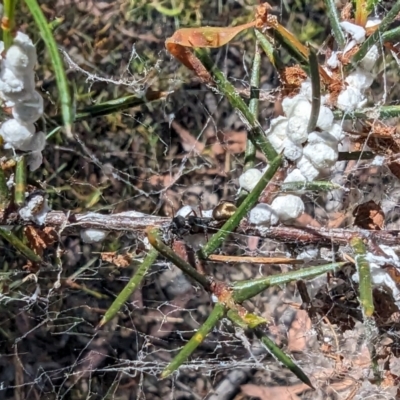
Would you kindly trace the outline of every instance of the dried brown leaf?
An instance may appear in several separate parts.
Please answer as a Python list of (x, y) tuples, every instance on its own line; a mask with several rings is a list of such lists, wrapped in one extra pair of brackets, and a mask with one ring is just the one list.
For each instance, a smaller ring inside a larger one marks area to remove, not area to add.
[(353, 216), (355, 217), (354, 224), (359, 227), (363, 229), (376, 230), (380, 230), (384, 227), (385, 216), (381, 207), (372, 200), (367, 202), (359, 205), (355, 208), (353, 212)]
[(300, 384), (291, 386), (283, 387), (270, 387), (260, 386), (252, 384), (247, 384), (241, 386), (242, 393), (248, 396), (258, 397), (262, 400), (277, 400), (275, 399), (284, 400), (301, 400), (297, 395), (310, 388), (304, 384)]
[(101, 252), (101, 257), (102, 261), (108, 262), (120, 268), (125, 268), (129, 266), (132, 261), (132, 255), (128, 253), (122, 254), (118, 254), (115, 252), (103, 252), (102, 254)]
[(29, 247), (37, 254), (41, 256), (43, 255), (43, 251), (47, 248), (53, 244), (58, 240), (58, 236), (55, 230), (51, 227), (47, 227), (42, 230), (37, 229), (32, 226), (26, 226), (24, 229), (24, 233), (29, 243)]
[(306, 333), (310, 331), (312, 327), (312, 323), (310, 318), (305, 310), (298, 310), (294, 319), (290, 327), (288, 334), (288, 350), (291, 352), (300, 352), (305, 350), (307, 343), (307, 337)]

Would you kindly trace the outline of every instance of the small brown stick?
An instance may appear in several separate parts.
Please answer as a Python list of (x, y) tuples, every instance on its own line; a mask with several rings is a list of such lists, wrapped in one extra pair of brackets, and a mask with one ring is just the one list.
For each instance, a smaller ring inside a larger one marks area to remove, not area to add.
[(272, 181), (270, 181), (262, 193), (259, 199), (260, 204), (261, 203), (270, 204), (277, 193), (280, 192), (281, 186), (283, 182), (287, 175), (287, 167), (280, 167), (276, 173)]
[(237, 256), (215, 255), (210, 255), (207, 261), (221, 262), (232, 263), (240, 263), (240, 262), (244, 263), (265, 264), (303, 264), (304, 262), (303, 260), (286, 258), (278, 257), (257, 257)]

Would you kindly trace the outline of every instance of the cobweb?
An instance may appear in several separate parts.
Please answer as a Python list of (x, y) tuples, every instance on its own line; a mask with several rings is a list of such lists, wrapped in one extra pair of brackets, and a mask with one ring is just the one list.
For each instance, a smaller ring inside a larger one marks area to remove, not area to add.
[[(369, 386), (370, 362), (352, 269), (341, 271), (334, 277), (315, 279), (307, 287), (319, 317), (312, 322), (304, 308), (296, 283), (270, 289), (245, 303), (246, 308), (270, 321), (270, 334), (318, 384), (316, 392), (307, 391), (290, 372), (280, 366), (252, 335), (235, 327), (224, 318), (172, 378), (161, 381), (158, 376), (206, 319), (213, 305), (212, 298), (174, 266), (161, 259), (152, 267), (140, 289), (134, 293), (115, 318), (100, 331), (95, 328), (112, 301), (124, 287), (144, 256), (144, 237), (119, 232), (110, 234), (102, 245), (86, 245), (75, 235), (64, 235), (57, 249), (47, 249), (45, 267), (36, 274), (24, 268), (24, 260), (4, 244), (3, 264), (11, 282), (9, 294), (1, 296), (0, 399), (204, 399), (215, 400), (240, 398), (240, 385), (244, 384), (242, 395), (266, 398), (272, 394), (259, 388), (276, 388), (275, 397), (313, 399), (344, 399), (361, 392), (382, 399), (394, 398), (392, 387)], [(165, 102), (127, 111), (121, 114), (77, 124), (75, 142), (48, 141), (45, 169), (35, 178), (45, 183), (53, 208), (78, 212), (93, 211), (105, 213), (131, 210), (172, 217), (182, 205), (192, 205), (200, 212), (216, 206), (221, 199), (234, 200), (237, 190), (237, 179), (242, 170), (246, 132), (238, 116), (232, 112), (226, 100), (199, 84), (163, 50), (163, 40), (177, 28), (177, 18), (167, 18), (145, 2), (67, 2), (44, 2), (44, 5), (65, 15), (65, 23), (55, 32), (69, 66), (69, 78), (75, 82), (76, 97), (86, 104), (144, 91), (149, 87), (172, 92)], [(377, 165), (371, 160), (341, 161), (324, 177), (344, 187), (324, 194), (304, 193), (306, 212), (315, 227), (347, 228), (352, 226), (355, 206), (371, 200), (382, 205), (387, 229), (398, 229), (399, 182), (384, 165)], [(303, 244), (260, 238), (238, 233), (229, 237), (222, 250), (225, 254), (298, 257), (311, 249)], [(248, 89), (252, 47), (244, 41), (212, 55), (238, 89)], [(206, 263), (207, 271), (217, 279), (227, 283), (289, 271), (290, 266), (216, 263)], [(201, 5), (194, 17), (190, 12), (180, 14), (180, 23), (216, 24), (225, 25), (235, 17), (251, 14), (247, 7), (216, 2), (215, 8)], [(266, 97), (274, 95), (279, 82), (271, 66), (266, 63), (263, 67), (262, 88)], [(129, 253), (134, 257), (133, 266), (127, 267), (103, 261), (101, 254), (106, 252)], [(38, 72), (39, 84), (53, 102), (57, 97), (55, 86), (48, 82), (48, 72), (42, 67)], [(312, 245), (322, 250), (308, 261), (310, 266), (317, 257), (320, 263), (333, 261), (337, 247)], [(260, 115), (265, 128), (276, 109), (273, 102), (263, 101)], [(393, 81), (384, 83), (385, 100), (391, 103), (397, 100)], [(384, 331), (392, 341), (398, 341), (398, 323), (390, 320)], [(192, 246), (200, 246), (207, 238), (202, 234), (184, 238)], [(306, 16), (318, 22), (324, 17), (316, 11)], [(391, 370), (394, 377), (399, 368), (393, 357)], [(265, 167), (265, 159), (258, 154), (258, 167)], [(351, 142), (343, 141), (341, 151), (347, 151)], [(383, 309), (391, 302), (381, 295)], [(277, 4), (277, 13), (288, 5)], [(352, 132), (358, 127), (348, 125)]]

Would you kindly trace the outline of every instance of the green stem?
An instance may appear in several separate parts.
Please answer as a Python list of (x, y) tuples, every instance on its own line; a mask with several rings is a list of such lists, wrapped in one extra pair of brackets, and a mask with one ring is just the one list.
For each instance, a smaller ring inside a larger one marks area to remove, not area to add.
[(244, 101), (237, 92), (232, 84), (227, 79), (223, 73), (216, 67), (205, 49), (197, 48), (195, 51), (196, 55), (211, 75), (221, 93), (225, 95), (233, 108), (235, 109), (243, 123), (245, 124), (248, 131), (248, 136), (255, 146), (263, 152), (269, 162), (273, 160), (277, 157), (277, 153), (265, 136), (265, 132), (256, 117), (251, 112)]
[(211, 281), (209, 277), (201, 274), (194, 268), (188, 263), (180, 257), (170, 248), (164, 244), (159, 235), (159, 228), (152, 228), (147, 231), (149, 241), (152, 246), (161, 254), (173, 263), (185, 273), (203, 286), (206, 290), (210, 290)]
[(281, 192), (291, 192), (300, 190), (303, 191), (325, 192), (341, 188), (341, 186), (336, 184), (329, 181), (301, 181), (297, 182), (283, 183), (281, 187)]
[[(308, 69), (309, 68), (308, 63), (308, 59), (306, 55), (302, 53), (302, 51), (294, 44), (288, 40), (276, 30), (274, 30), (273, 35), (275, 40), (285, 48), (288, 53), (300, 64), (302, 65), (304, 69)], [(278, 47), (277, 45), (274, 46)]]
[(268, 58), (272, 65), (276, 68), (278, 72), (282, 71), (284, 69), (285, 65), (281, 59), (280, 58), (277, 52), (272, 44), (264, 34), (262, 33), (257, 29), (255, 29), (255, 33), (257, 40), (258, 40), (261, 47), (266, 54)]
[(0, 166), (0, 211), (4, 211), (7, 206), (8, 206), (10, 198), (10, 193), (7, 184), (7, 182), (4, 171)]
[(15, 12), (16, 8), (17, 0), (4, 0), (4, 14), (2, 24), (3, 36), (4, 48), (6, 52), (12, 44), (14, 39), (13, 37), (14, 33), (15, 25)]
[(232, 285), (233, 292), (232, 296), (235, 302), (240, 303), (253, 297), (272, 286), (279, 285), (283, 285), (295, 280), (304, 279), (310, 279), (331, 271), (341, 268), (341, 267), (347, 263), (342, 262), (334, 263), (302, 269), (280, 274), (256, 279), (237, 282)]
[(342, 29), (340, 25), (340, 19), (335, 0), (324, 0), (327, 10), (328, 18), (329, 18), (333, 33), (333, 35), (340, 49), (344, 49), (346, 42), (345, 37)]
[(161, 375), (161, 379), (166, 378), (179, 368), (189, 357), (198, 346), (203, 342), (205, 338), (216, 325), (223, 317), (226, 310), (225, 306), (221, 303), (217, 303), (207, 319), (202, 326), (198, 329), (196, 333), (182, 349), (174, 359), (170, 363), (164, 370)]
[(374, 312), (374, 307), (372, 291), (371, 272), (369, 263), (366, 258), (367, 250), (362, 239), (358, 237), (351, 238), (350, 244), (353, 249), (355, 255), (355, 259), (357, 271), (359, 276), (359, 286), (360, 302), (364, 317), (364, 318), (368, 318), (372, 316)]
[(26, 156), (20, 156), (18, 160), (17, 160), (15, 176), (15, 189), (14, 200), (16, 205), (21, 206), (25, 203), (25, 196), (27, 180), (27, 173)]
[(321, 99), (321, 88), (320, 81), (319, 66), (317, 56), (314, 50), (309, 46), (309, 58), (310, 72), (312, 91), (312, 107), (311, 114), (307, 129), (309, 133), (313, 132), (316, 128), (319, 115), (320, 111)]
[[(265, 322), (260, 318), (251, 314), (248, 314), (244, 317), (239, 314), (236, 310), (230, 309), (227, 313), (227, 317), (236, 325), (245, 330), (252, 330), (263, 344), (271, 355), (291, 371), (303, 382), (312, 388), (314, 388), (310, 380), (300, 367), (296, 365), (292, 359), (284, 352), (279, 348), (273, 340), (269, 338), (265, 332), (268, 328)], [(250, 320), (256, 323), (249, 323)]]
[(222, 227), (210, 240), (203, 248), (198, 251), (198, 256), (204, 260), (218, 248), (219, 248), (226, 238), (238, 225), (244, 216), (256, 203), (259, 197), (266, 186), (273, 177), (281, 164), (282, 160), (282, 156), (278, 156), (269, 166), (267, 170), (255, 187), (237, 209), (235, 213), (228, 220)]
[[(377, 109), (378, 110), (371, 109), (371, 112), (373, 115), (374, 111), (379, 113), (379, 118), (383, 118), (381, 119), (388, 118), (399, 117), (400, 115), (400, 106), (398, 105), (395, 105), (391, 106), (383, 106)], [(372, 116), (371, 116), (368, 118), (376, 118)]]
[(293, 360), (293, 359), (286, 354), (277, 346), (275, 342), (266, 335), (262, 327), (258, 327), (253, 330), (261, 342), (270, 353), (275, 358), (284, 365), (298, 377), (302, 382), (306, 384), (310, 387), (314, 389), (313, 385), (308, 377), (303, 371)]
[(35, 253), (28, 247), (10, 231), (6, 229), (2, 228), (0, 228), (0, 236), (7, 241), (13, 246), (30, 260), (35, 263), (39, 263), (42, 261), (40, 256)]
[[(134, 107), (156, 101), (161, 100), (166, 98), (169, 92), (155, 91), (148, 89), (146, 93), (142, 95), (132, 95), (112, 100), (82, 109), (77, 111), (73, 122), (83, 121), (82, 120), (108, 115), (116, 112), (120, 112), (129, 108)], [(59, 123), (62, 117), (58, 115), (52, 118), (52, 122)]]
[(397, 27), (393, 29), (383, 33), (382, 38), (383, 42), (386, 42), (398, 40), (400, 37), (400, 27)]
[(356, 267), (359, 277), (359, 300), (364, 320), (363, 324), (365, 328), (367, 346), (370, 352), (371, 361), (371, 365), (375, 378), (379, 383), (382, 379), (379, 367), (377, 361), (376, 347), (378, 331), (374, 319), (373, 320), (374, 307), (371, 272), (369, 262), (366, 257), (367, 255), (367, 249), (362, 239), (358, 237), (355, 237), (350, 240), (350, 244), (353, 249)]
[(37, 1), (35, 0), (25, 0), (25, 2), (28, 7), (45, 44), (49, 52), (51, 61), (53, 66), (57, 84), (58, 92), (60, 98), (62, 115), (65, 131), (68, 137), (72, 139), (72, 124), (74, 119), (72, 110), (70, 94), (67, 78), (59, 52), (50, 27)]
[(374, 45), (381, 39), (382, 35), (386, 32), (388, 27), (396, 18), (400, 11), (400, 0), (397, 0), (390, 10), (383, 19), (378, 28), (375, 32), (366, 39), (357, 52), (353, 55), (352, 59), (351, 64), (347, 65), (346, 72), (350, 72), (351, 70), (355, 69), (371, 48)]
[(290, 357), (279, 348), (275, 342), (266, 335), (261, 327), (254, 328), (254, 332), (258, 338), (265, 347), (275, 359), (279, 361), (291, 371), (303, 382), (311, 388), (314, 389), (314, 387), (307, 375), (303, 371)]
[[(256, 42), (255, 54), (252, 67), (252, 72), (250, 82), (250, 95), (249, 110), (256, 119), (258, 117), (259, 107), (259, 93), (260, 77), (261, 57), (258, 42)], [(245, 171), (253, 167), (254, 165), (256, 153), (256, 148), (252, 141), (248, 137), (246, 147), (244, 162), (244, 171)]]
[(139, 286), (145, 277), (147, 272), (156, 259), (158, 255), (158, 251), (153, 248), (149, 252), (144, 259), (139, 268), (135, 272), (130, 280), (111, 305), (100, 322), (97, 328), (100, 328), (110, 321), (119, 311), (123, 305), (129, 298), (132, 294)]
[(333, 112), (336, 120), (341, 119), (375, 119), (373, 120), (380, 119), (385, 119), (392, 118), (400, 116), (400, 105), (394, 105), (392, 106), (383, 106), (375, 108), (370, 108), (362, 110), (356, 110), (351, 113), (345, 113), (340, 110), (336, 110)]

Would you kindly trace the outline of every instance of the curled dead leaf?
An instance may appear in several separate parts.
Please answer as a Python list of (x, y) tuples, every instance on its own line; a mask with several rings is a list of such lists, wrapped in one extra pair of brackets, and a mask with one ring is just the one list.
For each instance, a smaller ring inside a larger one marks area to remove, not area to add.
[(196, 74), (203, 82), (211, 84), (213, 80), (207, 70), (196, 56), (191, 52), (190, 48), (217, 48), (226, 44), (242, 31), (255, 25), (255, 21), (234, 27), (210, 27), (184, 28), (177, 30), (172, 37), (168, 38), (165, 43), (167, 50), (176, 58), (189, 69), (194, 71)]
[(353, 212), (353, 216), (355, 217), (354, 224), (359, 227), (364, 229), (375, 230), (380, 230), (384, 227), (385, 216), (381, 207), (372, 200), (367, 202), (359, 205), (355, 208)]

